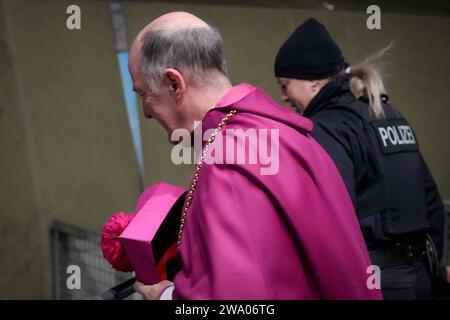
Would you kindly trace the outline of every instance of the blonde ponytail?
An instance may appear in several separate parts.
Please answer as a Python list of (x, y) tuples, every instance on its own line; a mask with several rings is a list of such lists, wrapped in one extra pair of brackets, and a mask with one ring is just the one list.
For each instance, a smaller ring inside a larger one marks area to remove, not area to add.
[(381, 75), (382, 71), (385, 69), (385, 65), (381, 61), (384, 55), (389, 51), (393, 44), (392, 41), (388, 46), (368, 58), (358, 66), (349, 67), (345, 72), (353, 75), (350, 81), (350, 88), (355, 97), (358, 98), (365, 95), (369, 100), (370, 109), (376, 118), (382, 118), (385, 116), (381, 100), (381, 95), (386, 93), (385, 87)]
[(353, 76), (350, 81), (350, 88), (353, 94), (357, 98), (366, 95), (369, 100), (369, 105), (371, 110), (376, 118), (384, 118), (384, 112), (381, 101), (381, 95), (386, 93), (384, 85), (380, 75), (378, 71), (374, 67), (368, 66), (356, 66), (349, 68), (349, 73)]

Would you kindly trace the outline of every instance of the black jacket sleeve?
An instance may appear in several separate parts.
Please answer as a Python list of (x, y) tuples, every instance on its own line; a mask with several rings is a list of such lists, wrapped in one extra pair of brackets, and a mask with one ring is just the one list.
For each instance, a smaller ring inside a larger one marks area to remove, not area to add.
[(435, 244), (438, 255), (439, 260), (441, 260), (443, 255), (444, 244), (445, 224), (445, 209), (437, 187), (427, 165), (422, 156), (422, 161), (424, 168), (424, 183), (426, 192), (427, 210), (431, 228), (430, 231), (430, 236), (432, 237)]
[(367, 157), (364, 146), (360, 139), (364, 136), (361, 132), (362, 128), (355, 120), (345, 114), (330, 110), (325, 110), (315, 115), (313, 119), (314, 124), (314, 128), (311, 134), (319, 144), (323, 147), (335, 164), (345, 184), (356, 210), (356, 187), (358, 179), (363, 176), (364, 167), (367, 162)]

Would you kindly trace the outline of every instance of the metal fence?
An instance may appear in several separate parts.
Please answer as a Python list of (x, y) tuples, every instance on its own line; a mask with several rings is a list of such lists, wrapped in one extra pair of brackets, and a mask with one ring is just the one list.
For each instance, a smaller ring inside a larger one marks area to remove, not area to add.
[[(58, 221), (54, 221), (51, 226), (51, 233), (53, 268), (54, 298), (66, 300), (81, 299), (91, 299), (100, 293), (134, 276), (134, 273), (124, 273), (115, 271), (103, 257), (100, 246), (100, 235), (94, 232), (66, 224)], [(76, 276), (79, 276), (79, 288), (72, 285), (76, 283)], [(133, 295), (130, 299), (136, 298)]]

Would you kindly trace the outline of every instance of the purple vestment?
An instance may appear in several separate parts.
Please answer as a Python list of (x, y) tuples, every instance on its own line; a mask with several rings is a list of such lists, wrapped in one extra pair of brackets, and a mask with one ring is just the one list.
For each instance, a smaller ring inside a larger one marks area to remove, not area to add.
[(179, 251), (182, 262), (182, 270), (175, 277), (173, 299), (382, 299), (380, 290), (367, 288), (367, 267), (371, 264), (352, 204), (344, 184), (333, 162), (323, 149), (309, 134), (312, 129), (312, 122), (277, 104), (261, 90), (246, 83), (234, 87), (207, 113), (202, 121), (203, 131), (215, 127), (230, 110), (237, 109), (236, 115), (229, 120), (222, 129), (279, 129), (279, 166), (276, 174), (262, 176), (260, 164), (223, 164), (203, 165), (195, 194), (187, 215), (187, 220)]

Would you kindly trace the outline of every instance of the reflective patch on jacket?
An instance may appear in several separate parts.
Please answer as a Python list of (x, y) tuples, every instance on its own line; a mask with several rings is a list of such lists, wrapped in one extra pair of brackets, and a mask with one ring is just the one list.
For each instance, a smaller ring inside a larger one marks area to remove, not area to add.
[(407, 152), (418, 151), (418, 147), (416, 138), (412, 129), (406, 121), (402, 119), (389, 119), (387, 120), (372, 121), (372, 125), (374, 126), (381, 148), (382, 154), (389, 154), (401, 152)]

